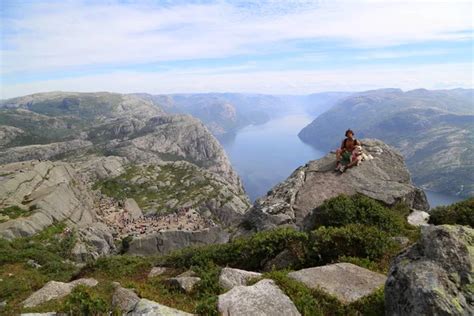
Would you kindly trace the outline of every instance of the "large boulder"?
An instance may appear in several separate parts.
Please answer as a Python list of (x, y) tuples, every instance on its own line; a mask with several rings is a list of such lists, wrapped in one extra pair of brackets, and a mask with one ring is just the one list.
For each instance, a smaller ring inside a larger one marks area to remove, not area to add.
[(326, 200), (337, 196), (341, 194), (352, 195), (359, 193), (379, 201), (390, 206), (400, 202), (405, 202), (413, 209), (425, 211), (429, 209), (425, 193), (411, 183), (410, 174), (405, 165), (403, 157), (393, 148), (378, 140), (361, 140), (365, 152), (374, 158), (363, 162), (359, 166), (351, 168), (342, 174), (334, 171), (336, 162), (335, 154), (331, 153), (318, 160), (311, 161), (305, 165), (296, 169), (290, 177), (270, 190), (266, 196), (257, 200), (242, 221), (240, 233), (270, 229), (282, 225), (287, 225), (299, 228), (312, 228), (312, 216), (317, 216), (317, 208)]
[(392, 264), (385, 287), (385, 301), (386, 315), (474, 315), (473, 269), (474, 265), (474, 230), (468, 227), (442, 225), (444, 226), (423, 226), (420, 240), (414, 245), (398, 255)]
[(112, 307), (119, 309), (122, 313), (126, 314), (134, 310), (140, 299), (136, 293), (133, 290), (121, 287), (119, 283), (114, 282), (115, 289), (114, 293), (112, 297)]
[(349, 263), (338, 263), (329, 265), (304, 269), (298, 271), (290, 272), (287, 276), (303, 283), (308, 287), (314, 289), (321, 289), (331, 295), (337, 297), (343, 304), (349, 304), (358, 300), (363, 297), (371, 294), (383, 287), (386, 280), (386, 276)]
[(159, 254), (161, 255), (169, 253), (174, 250), (196, 245), (203, 245), (221, 243), (226, 243), (229, 239), (229, 233), (223, 230), (219, 227), (213, 227), (197, 231), (170, 230), (135, 238), (131, 241), (127, 253), (134, 255), (143, 255), (143, 256)]
[(169, 286), (176, 289), (186, 293), (192, 293), (195, 287), (201, 280), (194, 271), (190, 270), (187, 271), (175, 277), (167, 279), (166, 282)]
[(127, 315), (134, 316), (192, 316), (192, 314), (182, 311), (163, 305), (157, 303), (146, 299), (141, 299), (136, 305), (134, 310)]
[(250, 280), (261, 277), (262, 274), (260, 273), (238, 269), (231, 268), (225, 267), (227, 268), (223, 268), (219, 277), (219, 284), (223, 289), (227, 290), (231, 289), (236, 286), (246, 285)]
[(224, 294), (219, 295), (218, 300), (218, 310), (221, 315), (226, 316), (246, 316), (250, 315), (269, 316), (297, 316), (301, 315), (296, 308), (294, 304), (287, 295), (284, 294), (275, 284), (273, 280), (265, 279), (251, 286), (237, 286)]
[(41, 304), (53, 299), (58, 299), (69, 295), (74, 288), (79, 285), (83, 285), (91, 287), (98, 285), (98, 281), (94, 279), (79, 279), (68, 283), (59, 282), (55, 281), (50, 281), (44, 286), (40, 289), (32, 294), (22, 303), (23, 307), (34, 307)]

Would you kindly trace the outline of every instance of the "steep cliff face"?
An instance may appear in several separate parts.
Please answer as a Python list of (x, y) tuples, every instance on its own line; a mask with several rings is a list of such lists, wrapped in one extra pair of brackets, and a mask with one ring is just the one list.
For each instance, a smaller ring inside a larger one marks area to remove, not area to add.
[(6, 136), (1, 144), (3, 148), (0, 152), (0, 164), (33, 159), (72, 160), (78, 156), (100, 151), (108, 155), (113, 154), (125, 157), (134, 163), (143, 163), (184, 160), (215, 173), (225, 176), (236, 189), (244, 194), (240, 179), (233, 169), (222, 147), (202, 123), (198, 120), (186, 115), (165, 115), (161, 109), (150, 102), (132, 95), (124, 95), (109, 93), (74, 93), (55, 92), (32, 95), (3, 101), (0, 110), (0, 132)]
[[(141, 238), (162, 231), (183, 231), (183, 236), (194, 231), (221, 231), (239, 221), (250, 205), (239, 178), (219, 143), (199, 120), (186, 115), (169, 115), (149, 102), (133, 96), (105, 93), (58, 93), (34, 95), (3, 101), (0, 110), (0, 132), (4, 137), (0, 146), (0, 236), (9, 239), (32, 235), (57, 222), (64, 222), (77, 231), (79, 238), (73, 254), (80, 260), (112, 252), (115, 248), (114, 243), (130, 235)], [(202, 241), (183, 238), (172, 245), (177, 248)], [(212, 242), (213, 238), (203, 238), (207, 242)]]
[(341, 194), (351, 195), (359, 193), (382, 202), (387, 205), (393, 205), (399, 202), (405, 202), (411, 209), (424, 210), (430, 209), (424, 192), (411, 183), (410, 174), (405, 165), (403, 157), (393, 148), (378, 140), (362, 140), (364, 151), (373, 156), (372, 160), (364, 161), (358, 166), (348, 170), (342, 174), (334, 171), (335, 163), (335, 154), (330, 154), (318, 160), (308, 162), (305, 166), (298, 167), (288, 179), (271, 189), (266, 196), (257, 200), (251, 209), (247, 212), (242, 225), (242, 232), (266, 230), (283, 224), (300, 228), (311, 228), (311, 216), (317, 216), (317, 208), (326, 200)]

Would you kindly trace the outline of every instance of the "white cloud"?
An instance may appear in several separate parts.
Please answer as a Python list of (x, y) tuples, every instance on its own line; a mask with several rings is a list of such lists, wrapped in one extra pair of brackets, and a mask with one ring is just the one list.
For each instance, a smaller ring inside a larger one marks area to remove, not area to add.
[(303, 94), (321, 91), (335, 90), (344, 91), (358, 91), (378, 88), (397, 87), (405, 90), (419, 88), (451, 88), (458, 87), (473, 88), (472, 64), (444, 64), (442, 65), (427, 65), (412, 67), (385, 67), (381, 68), (367, 67), (354, 68), (343, 70), (322, 70), (306, 71), (300, 70), (251, 72), (245, 71), (236, 72), (231, 69), (223, 69), (222, 73), (215, 70), (197, 69), (188, 72), (182, 71), (173, 71), (161, 73), (117, 72), (106, 74), (56, 80), (48, 80), (30, 83), (2, 86), (1, 97), (6, 98), (38, 92), (61, 90), (66, 91), (99, 91), (130, 92), (169, 93), (190, 92), (253, 92), (279, 94)]
[(328, 39), (341, 41), (348, 45), (360, 47), (379, 47), (430, 40), (459, 40), (473, 35), (462, 31), (472, 30), (472, 3), (464, 1), (349, 1), (285, 2), (295, 4), (290, 11), (279, 1), (248, 9), (220, 1), (213, 4), (188, 4), (160, 7), (145, 4), (135, 5), (103, 4), (72, 2), (46, 4), (35, 2), (24, 9), (21, 15), (7, 17), (3, 22), (1, 61), (2, 74), (21, 73), (33, 73), (43, 71), (66, 71), (92, 65), (126, 65), (175, 60), (226, 57), (242, 54), (257, 54), (274, 43), (285, 43), (293, 40)]

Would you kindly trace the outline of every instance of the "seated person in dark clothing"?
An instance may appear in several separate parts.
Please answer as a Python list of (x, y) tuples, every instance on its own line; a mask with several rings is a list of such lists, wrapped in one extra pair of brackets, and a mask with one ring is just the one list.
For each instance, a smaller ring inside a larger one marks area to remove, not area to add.
[(346, 169), (351, 167), (357, 163), (355, 162), (351, 162), (352, 151), (354, 150), (356, 146), (361, 144), (354, 138), (354, 132), (349, 128), (345, 133), (346, 138), (342, 141), (341, 146), (336, 152), (336, 171), (344, 172)]

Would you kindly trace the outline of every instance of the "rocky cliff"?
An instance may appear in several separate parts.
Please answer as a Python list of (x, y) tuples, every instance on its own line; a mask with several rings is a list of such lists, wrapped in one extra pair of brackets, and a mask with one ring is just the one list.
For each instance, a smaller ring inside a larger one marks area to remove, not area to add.
[[(182, 231), (184, 235), (197, 231), (202, 235), (229, 227), (240, 219), (250, 205), (240, 180), (219, 143), (199, 120), (186, 115), (169, 115), (153, 104), (135, 96), (109, 93), (71, 93), (55, 92), (34, 95), (2, 101), (0, 108), (0, 169), (0, 184), (2, 188), (0, 199), (0, 236), (8, 239), (32, 235), (57, 222), (65, 222), (76, 231), (79, 238), (73, 254), (81, 261), (91, 254), (95, 256), (112, 252), (116, 243), (127, 237), (143, 238), (151, 234)], [(172, 244), (178, 248), (194, 243), (183, 240)], [(203, 241), (212, 242), (212, 238), (204, 237)]]
[(311, 161), (295, 170), (286, 180), (272, 188), (265, 197), (258, 199), (252, 207), (246, 214), (241, 226), (244, 231), (259, 231), (273, 228), (277, 226), (286, 225), (302, 228), (311, 228), (313, 216), (317, 216), (318, 207), (326, 200), (341, 194), (351, 195), (359, 193), (382, 202), (387, 205), (393, 205), (400, 202), (406, 203), (410, 208), (418, 210), (428, 210), (429, 206), (424, 192), (411, 183), (410, 174), (405, 165), (403, 157), (393, 148), (378, 140), (363, 139), (362, 143), (364, 150), (369, 154), (373, 156), (372, 160), (364, 161), (358, 166), (348, 170), (342, 174), (334, 171), (335, 165), (335, 154), (331, 153), (318, 160)]
[(398, 89), (382, 89), (354, 94), (342, 100), (326, 112), (322, 114), (300, 132), (299, 137), (305, 142), (324, 150), (339, 147), (338, 141), (348, 127), (353, 129), (358, 138), (368, 137), (380, 139), (399, 150), (406, 160), (407, 165), (413, 176), (413, 181), (425, 189), (468, 197), (474, 195), (473, 158), (469, 153), (473, 151), (474, 119), (473, 89), (435, 90), (420, 89), (404, 92)]

